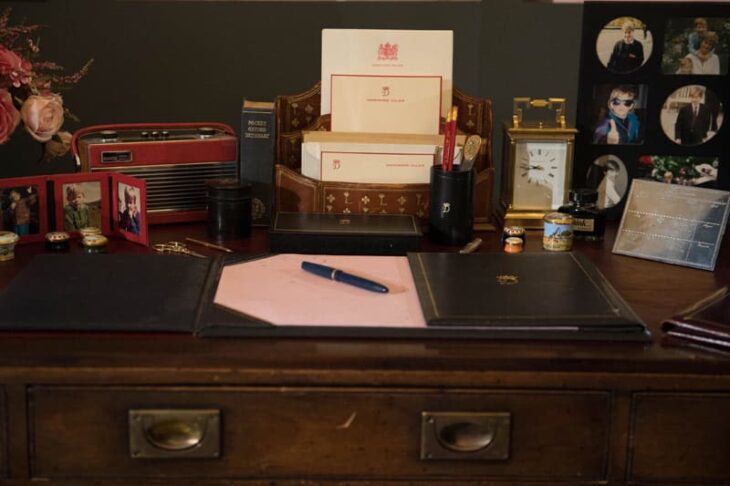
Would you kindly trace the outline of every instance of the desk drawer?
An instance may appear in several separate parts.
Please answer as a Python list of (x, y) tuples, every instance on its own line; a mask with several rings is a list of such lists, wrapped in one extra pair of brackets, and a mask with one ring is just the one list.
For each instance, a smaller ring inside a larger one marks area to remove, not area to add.
[[(388, 389), (236, 388), (141, 388), (33, 387), (30, 399), (33, 440), (32, 475), (36, 478), (69, 477), (126, 478), (132, 477), (297, 478), (438, 479), (480, 477), (601, 480), (606, 478), (610, 404), (610, 394), (601, 392), (491, 391), (459, 391)], [(189, 457), (145, 459), (131, 457), (129, 410), (218, 410), (220, 425), (220, 452), (217, 457), (193, 459)], [(422, 459), (423, 411), (441, 416), (445, 412), (490, 413), (508, 417), (506, 456), (497, 459), (433, 460)]]
[(730, 477), (730, 394), (637, 393), (633, 398), (632, 433), (630, 456), (630, 477), (637, 481), (650, 481), (662, 484), (673, 481), (710, 483), (727, 482)]

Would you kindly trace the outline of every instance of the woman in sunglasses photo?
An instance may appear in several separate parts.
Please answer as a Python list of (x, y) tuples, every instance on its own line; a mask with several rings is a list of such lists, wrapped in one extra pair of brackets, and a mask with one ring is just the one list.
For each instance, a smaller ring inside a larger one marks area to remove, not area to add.
[(606, 108), (602, 108), (597, 125), (593, 133), (593, 144), (637, 144), (642, 142), (641, 131), (641, 122), (635, 111), (638, 94), (637, 86), (629, 85), (623, 85), (613, 88), (610, 92)]

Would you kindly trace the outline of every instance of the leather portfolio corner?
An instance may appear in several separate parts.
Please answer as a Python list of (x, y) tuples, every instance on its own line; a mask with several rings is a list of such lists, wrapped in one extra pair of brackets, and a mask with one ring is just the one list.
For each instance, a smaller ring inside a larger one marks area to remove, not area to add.
[(669, 319), (662, 322), (663, 344), (685, 346), (720, 351), (730, 354), (730, 286), (725, 286)]

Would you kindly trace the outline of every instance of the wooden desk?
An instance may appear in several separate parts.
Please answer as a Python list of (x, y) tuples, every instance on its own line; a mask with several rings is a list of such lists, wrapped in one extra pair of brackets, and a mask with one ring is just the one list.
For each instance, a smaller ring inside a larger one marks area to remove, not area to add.
[[(26, 484), (35, 479), (63, 485), (134, 484), (218, 485), (347, 484), (375, 485), (434, 484), (683, 484), (730, 483), (730, 360), (710, 353), (660, 346), (659, 321), (730, 281), (730, 245), (726, 238), (715, 273), (612, 255), (612, 234), (601, 244), (578, 243), (575, 248), (589, 256), (652, 329), (653, 344), (400, 339), (203, 339), (185, 335), (55, 334), (4, 333), (0, 337), (0, 475), (2, 484)], [(219, 412), (220, 451), (212, 458), (192, 459), (188, 449), (164, 459), (140, 459), (130, 447), (131, 409), (205, 409)], [(434, 433), (422, 412), (464, 413), (451, 422), (468, 423), (480, 412), (501, 413), (509, 417), (507, 459), (476, 460), (467, 453), (445, 460), (422, 459), (422, 438)], [(153, 242), (205, 236), (202, 224), (153, 228)], [(0, 286), (5, 286), (42, 245), (18, 247), (16, 260), (0, 264)], [(265, 231), (256, 231), (252, 239), (228, 244), (241, 252), (263, 252), (267, 246)], [(145, 248), (113, 240), (110, 251), (146, 252)], [(486, 233), (483, 252), (498, 251), (498, 234)], [(528, 251), (540, 251), (539, 233), (529, 234)]]

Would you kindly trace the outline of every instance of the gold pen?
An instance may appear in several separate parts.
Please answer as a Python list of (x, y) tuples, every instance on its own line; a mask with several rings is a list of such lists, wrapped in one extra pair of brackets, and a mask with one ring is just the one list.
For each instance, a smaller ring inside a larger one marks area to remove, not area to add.
[(478, 238), (475, 238), (461, 249), (458, 253), (464, 254), (471, 253), (478, 249), (481, 245), (483, 241), (482, 239), (477, 237)]
[(223, 246), (218, 245), (195, 239), (194, 238), (186, 237), (185, 240), (194, 243), (210, 248), (222, 251), (229, 253), (233, 253), (234, 251), (230, 249)]

